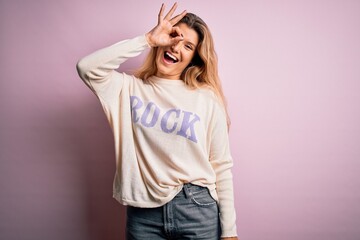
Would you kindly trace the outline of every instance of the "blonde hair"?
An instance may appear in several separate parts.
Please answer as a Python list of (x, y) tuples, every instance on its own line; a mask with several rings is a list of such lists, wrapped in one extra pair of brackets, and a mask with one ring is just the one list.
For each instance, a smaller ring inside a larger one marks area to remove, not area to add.
[[(228, 127), (230, 126), (230, 120), (225, 97), (223, 93), (221, 82), (218, 73), (218, 64), (217, 55), (215, 51), (213, 39), (207, 24), (198, 16), (192, 13), (187, 13), (177, 24), (185, 23), (189, 28), (194, 29), (197, 33), (199, 38), (199, 42), (196, 49), (196, 52), (191, 62), (184, 70), (181, 75), (181, 78), (189, 88), (195, 89), (206, 86), (212, 90), (218, 98), (224, 109), (226, 114)], [(157, 71), (156, 60), (157, 47), (151, 48), (151, 49), (142, 66), (135, 72), (135, 76), (146, 82), (151, 76), (155, 75)]]

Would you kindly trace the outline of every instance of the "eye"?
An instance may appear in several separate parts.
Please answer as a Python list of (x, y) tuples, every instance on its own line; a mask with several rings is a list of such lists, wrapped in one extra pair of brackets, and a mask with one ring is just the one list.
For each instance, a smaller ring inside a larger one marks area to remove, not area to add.
[(192, 46), (188, 44), (187, 45), (186, 43), (185, 48), (189, 50), (193, 50)]

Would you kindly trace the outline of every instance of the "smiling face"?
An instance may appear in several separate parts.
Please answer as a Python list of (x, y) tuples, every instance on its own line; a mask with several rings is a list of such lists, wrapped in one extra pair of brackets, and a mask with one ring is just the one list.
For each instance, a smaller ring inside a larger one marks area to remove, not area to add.
[(157, 71), (155, 75), (160, 78), (173, 79), (179, 79), (184, 69), (189, 65), (195, 54), (199, 39), (198, 35), (196, 31), (190, 28), (184, 23), (181, 23), (177, 25), (183, 35), (184, 40), (177, 43), (176, 45), (164, 47), (158, 47), (156, 58)]

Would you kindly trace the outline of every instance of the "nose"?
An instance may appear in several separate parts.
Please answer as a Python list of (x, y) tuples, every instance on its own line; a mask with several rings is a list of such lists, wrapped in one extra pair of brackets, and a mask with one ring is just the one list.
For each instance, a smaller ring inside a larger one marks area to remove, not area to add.
[(174, 53), (178, 53), (181, 46), (181, 42), (180, 41), (176, 43), (171, 46), (171, 48)]

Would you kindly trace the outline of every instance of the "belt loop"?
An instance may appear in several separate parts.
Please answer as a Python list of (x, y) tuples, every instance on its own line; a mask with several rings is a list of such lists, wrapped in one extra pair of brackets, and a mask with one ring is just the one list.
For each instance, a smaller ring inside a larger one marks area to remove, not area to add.
[(188, 184), (184, 184), (183, 187), (186, 198), (188, 198), (192, 196), (192, 194), (188, 187)]

